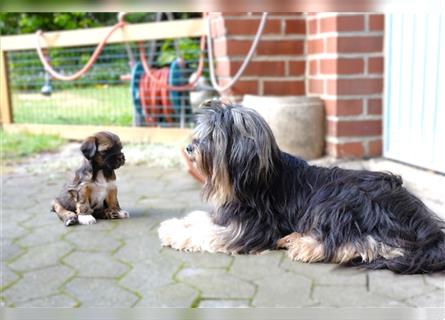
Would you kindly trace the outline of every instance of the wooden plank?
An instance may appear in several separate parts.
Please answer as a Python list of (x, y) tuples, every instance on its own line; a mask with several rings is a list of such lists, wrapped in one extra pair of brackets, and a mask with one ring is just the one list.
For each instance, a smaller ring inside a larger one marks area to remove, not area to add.
[(13, 119), (12, 115), (12, 111), (9, 81), (8, 75), (7, 60), (6, 52), (0, 49), (0, 115), (1, 123), (4, 124), (12, 123)]
[[(136, 24), (129, 24), (120, 30), (115, 31), (107, 43), (119, 43), (129, 41), (143, 41), (159, 39), (189, 37), (195, 37), (203, 35), (207, 33), (207, 29), (205, 19), (193, 19)], [(45, 32), (40, 41), (42, 48), (67, 47), (90, 45), (97, 45), (110, 31), (113, 27), (102, 27), (98, 28), (83, 29), (55, 32)], [(26, 35), (6, 36), (0, 38), (0, 47), (5, 51), (32, 49), (36, 48), (36, 34), (24, 34)]]
[(33, 124), (4, 124), (3, 127), (4, 131), (8, 133), (15, 133), (25, 131), (36, 134), (56, 134), (66, 139), (82, 141), (88, 136), (100, 131), (110, 131), (118, 135), (123, 142), (167, 143), (186, 143), (191, 140), (192, 129), (170, 128), (155, 128), (133, 127), (107, 126), (68, 125), (55, 125)]

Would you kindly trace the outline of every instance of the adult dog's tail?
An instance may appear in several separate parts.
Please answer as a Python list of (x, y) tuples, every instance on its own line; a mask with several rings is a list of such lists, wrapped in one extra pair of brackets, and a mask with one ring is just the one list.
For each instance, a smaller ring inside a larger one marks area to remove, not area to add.
[(415, 274), (441, 272), (445, 272), (445, 233), (441, 231), (433, 235), (426, 241), (422, 243), (417, 243), (416, 246), (404, 250), (404, 254), (390, 259), (385, 259), (380, 257), (370, 262), (356, 261), (357, 262), (352, 261), (349, 265), (355, 266), (368, 269), (388, 269), (396, 273), (403, 274)]
[(389, 260), (381, 261), (384, 265), (384, 267), (397, 273), (406, 274), (426, 273), (441, 272), (445, 272), (445, 236), (442, 232), (442, 238), (426, 246), (421, 247), (416, 250), (409, 251), (404, 255)]

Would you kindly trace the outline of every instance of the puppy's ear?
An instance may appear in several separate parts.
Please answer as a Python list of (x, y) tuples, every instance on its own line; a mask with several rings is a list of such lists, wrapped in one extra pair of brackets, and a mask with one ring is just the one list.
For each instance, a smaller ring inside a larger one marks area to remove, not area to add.
[(94, 156), (95, 155), (97, 150), (96, 137), (92, 136), (90, 137), (88, 137), (82, 144), (80, 149), (86, 159), (91, 160)]

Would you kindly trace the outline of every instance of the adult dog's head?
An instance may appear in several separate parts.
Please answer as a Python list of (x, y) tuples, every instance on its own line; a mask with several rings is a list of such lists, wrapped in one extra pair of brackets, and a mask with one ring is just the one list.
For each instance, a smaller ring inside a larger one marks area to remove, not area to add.
[(81, 151), (87, 160), (91, 163), (92, 167), (98, 170), (105, 169), (103, 170), (111, 171), (117, 169), (125, 163), (125, 157), (121, 150), (122, 150), (122, 145), (118, 136), (110, 132), (99, 132), (87, 138), (81, 145)]
[(249, 193), (268, 184), (275, 171), (280, 152), (270, 128), (262, 117), (254, 110), (237, 105), (227, 104), (218, 100), (210, 100), (202, 103), (195, 132), (195, 137), (186, 150), (198, 170), (206, 179), (204, 190), (205, 198), (211, 198), (221, 204), (234, 199), (243, 200), (251, 199)]

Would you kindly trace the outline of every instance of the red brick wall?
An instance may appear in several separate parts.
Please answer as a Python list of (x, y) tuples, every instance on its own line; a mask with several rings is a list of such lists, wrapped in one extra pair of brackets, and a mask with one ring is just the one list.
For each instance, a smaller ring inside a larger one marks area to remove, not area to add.
[[(319, 96), (325, 101), (327, 134), (326, 139), (326, 154), (336, 157), (369, 157), (381, 155), (382, 149), (382, 103), (383, 81), (383, 15), (374, 14), (298, 13), (273, 13), (269, 17), (255, 56), (238, 83), (225, 95), (240, 101), (244, 94), (273, 95), (302, 95)], [(213, 14), (213, 29), (214, 47), (217, 64), (217, 74), (223, 84), (230, 80), (237, 71), (251, 45), (261, 17), (260, 13), (246, 14), (222, 14)]]
[[(240, 80), (230, 91), (224, 94), (236, 100), (241, 100), (244, 94), (273, 95), (304, 95), (306, 90), (305, 85), (305, 50), (306, 28), (305, 16), (300, 13), (269, 14), (266, 25), (255, 55)], [(214, 42), (214, 49), (217, 62), (217, 74), (222, 84), (227, 83), (236, 73), (249, 50), (260, 22), (261, 14), (257, 13), (229, 14), (212, 14), (213, 22), (212, 26)]]
[(319, 96), (325, 101), (327, 133), (326, 140), (326, 148), (327, 154), (337, 157), (369, 157), (381, 155), (382, 150), (382, 103), (383, 81), (383, 16), (374, 14), (350, 14), (316, 13), (307, 15), (307, 60), (308, 64), (307, 85), (307, 94)]

